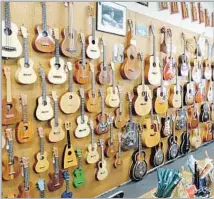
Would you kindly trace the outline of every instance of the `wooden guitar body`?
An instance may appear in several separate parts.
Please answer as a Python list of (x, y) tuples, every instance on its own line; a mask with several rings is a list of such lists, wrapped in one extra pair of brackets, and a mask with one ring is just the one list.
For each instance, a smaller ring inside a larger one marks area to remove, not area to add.
[(212, 70), (210, 66), (212, 65), (210, 64), (209, 60), (205, 60), (204, 65), (204, 76), (206, 80), (210, 80), (212, 76)]
[(76, 166), (77, 164), (76, 156), (74, 151), (73, 147), (68, 148), (68, 147), (67, 143), (66, 145), (63, 152), (63, 158), (62, 165), (63, 169), (66, 169), (73, 166)]
[(96, 134), (100, 135), (101, 134), (107, 133), (109, 130), (109, 126), (107, 122), (108, 118), (108, 116), (109, 115), (105, 114), (103, 116), (101, 112), (97, 117), (98, 124), (95, 130)]
[(17, 127), (17, 131), (16, 136), (17, 140), (19, 143), (23, 143), (30, 142), (32, 139), (34, 135), (33, 126), (32, 122), (28, 121), (29, 122), (25, 122), (21, 121), (18, 125)]
[(99, 112), (100, 108), (98, 101), (99, 101), (98, 98), (97, 94), (92, 95), (94, 94), (92, 94), (92, 90), (89, 90), (87, 94), (86, 107), (88, 112), (95, 113)]
[(64, 180), (63, 175), (61, 170), (59, 170), (59, 180), (57, 183), (56, 174), (55, 172), (51, 173), (49, 173), (49, 176), (50, 180), (47, 185), (48, 186), (48, 190), (51, 191), (51, 192), (61, 188), (64, 182)]
[[(162, 114), (166, 113), (166, 112), (168, 109), (167, 91), (166, 88), (162, 88), (161, 90), (160, 86), (158, 89), (157, 87), (155, 94), (156, 92), (155, 96), (156, 96), (154, 104), (156, 105), (154, 105), (155, 109), (155, 112), (158, 114)], [(164, 92), (165, 94), (163, 94)], [(165, 95), (165, 97), (163, 96)]]
[(180, 108), (182, 103), (181, 91), (181, 87), (179, 85), (178, 88), (175, 84), (175, 86), (172, 87), (174, 88), (172, 88), (170, 93), (172, 93), (169, 98), (169, 102), (170, 106), (174, 107), (175, 108)]
[(84, 115), (84, 121), (83, 123), (80, 115), (77, 119), (77, 123), (78, 125), (75, 131), (75, 136), (78, 138), (80, 138), (88, 136), (90, 132), (90, 129), (88, 125), (88, 116)]
[(62, 122), (59, 118), (58, 125), (57, 127), (55, 124), (55, 119), (52, 119), (50, 123), (51, 129), (51, 131), (49, 135), (49, 141), (52, 142), (57, 142), (62, 140), (62, 138), (63, 140), (65, 136), (65, 132), (63, 128)]
[(111, 144), (110, 139), (110, 137), (106, 142), (106, 147), (104, 151), (105, 155), (105, 156), (111, 158), (109, 157), (114, 157), (116, 154), (116, 150), (117, 152), (116, 148), (115, 143)]
[(33, 183), (31, 182), (29, 182), (29, 190), (26, 191), (25, 188), (24, 184), (22, 184), (18, 186), (19, 192), (18, 196), (16, 197), (21, 198), (34, 198), (34, 192)]
[(109, 67), (105, 66), (107, 67), (104, 69), (103, 62), (102, 63), (98, 65), (98, 73), (96, 77), (98, 82), (99, 83), (103, 85), (109, 85), (111, 82), (112, 77), (112, 73), (110, 71)]
[(114, 124), (116, 128), (120, 129), (124, 127), (126, 125), (127, 119), (123, 110), (123, 112), (120, 112), (120, 110), (118, 107), (115, 111), (115, 115), (117, 115), (115, 117)]
[(74, 175), (73, 183), (74, 187), (78, 188), (79, 187), (84, 185), (86, 181), (84, 172), (83, 168), (79, 168), (75, 169), (73, 173)]
[(197, 128), (195, 129), (194, 129), (191, 135), (190, 139), (190, 143), (192, 147), (197, 148), (202, 144), (202, 141), (200, 132), (198, 128)]
[(213, 139), (212, 130), (212, 124), (208, 122), (208, 123), (205, 124), (205, 128), (203, 129), (202, 138), (203, 142), (208, 142), (212, 140)]
[(107, 93), (105, 101), (106, 105), (113, 108), (118, 107), (120, 102), (118, 91), (118, 90), (115, 86), (115, 90), (114, 91), (113, 87), (108, 87), (107, 89)]
[(164, 76), (164, 80), (171, 80), (175, 77), (175, 73), (174, 62), (173, 58), (169, 58), (171, 57), (167, 58), (166, 57), (165, 63), (166, 61), (166, 65), (164, 66), (164, 70), (163, 72)]
[(105, 179), (108, 175), (107, 164), (105, 160), (102, 162), (103, 161), (98, 162), (98, 170), (96, 176), (97, 180), (99, 180), (100, 181)]
[(195, 87), (193, 82), (190, 82), (184, 85), (184, 92), (185, 94), (184, 101), (186, 105), (192, 105), (195, 99), (194, 100), (195, 96)]
[(198, 121), (198, 117), (197, 112), (196, 114), (194, 110), (192, 110), (192, 107), (189, 107), (187, 113), (188, 111), (188, 128), (190, 129), (194, 129), (198, 127), (199, 122)]
[(88, 152), (86, 158), (87, 163), (92, 164), (98, 162), (99, 158), (99, 154), (97, 150), (97, 145), (95, 142), (92, 148), (92, 144), (89, 144), (88, 147)]
[(200, 81), (202, 76), (201, 72), (202, 73), (201, 69), (199, 65), (200, 65), (198, 61), (195, 59), (193, 65), (192, 74), (192, 78), (195, 83), (200, 83)]
[(39, 173), (46, 171), (49, 167), (49, 163), (47, 159), (47, 153), (45, 150), (43, 155), (41, 155), (40, 151), (38, 154), (37, 152), (36, 159), (37, 161), (35, 165), (35, 170), (38, 174)]
[(100, 57), (100, 53), (99, 42), (97, 38), (96, 39), (96, 36), (94, 40), (91, 35), (90, 37), (89, 35), (88, 40), (89, 45), (87, 46), (86, 53), (89, 58), (94, 59), (98, 59)]
[(197, 90), (195, 96), (195, 102), (198, 103), (202, 103), (200, 102), (204, 101), (203, 88), (203, 87), (202, 83), (199, 83), (197, 87)]
[(82, 60), (78, 60), (77, 62), (76, 60), (75, 66), (76, 64), (76, 69), (75, 73), (74, 78), (75, 81), (80, 84), (84, 84), (88, 83), (89, 79), (89, 74), (90, 74), (88, 65), (86, 62), (86, 66), (84, 70), (82, 67)]
[(33, 47), (35, 51), (44, 52), (42, 53), (47, 53), (54, 52), (55, 48), (55, 42), (52, 36), (52, 30), (48, 25), (47, 27), (47, 31), (43, 31), (42, 26), (43, 25), (38, 25), (40, 26), (37, 26), (35, 30), (36, 34), (36, 37), (33, 43)]

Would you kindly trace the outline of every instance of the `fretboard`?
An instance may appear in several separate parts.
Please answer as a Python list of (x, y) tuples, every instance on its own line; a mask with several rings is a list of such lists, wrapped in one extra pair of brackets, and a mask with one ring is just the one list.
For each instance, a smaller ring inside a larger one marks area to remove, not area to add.
[(81, 169), (82, 167), (82, 161), (81, 157), (78, 157), (78, 168)]
[(70, 133), (70, 130), (65, 131), (67, 132), (67, 142), (68, 148), (71, 148)]
[(129, 105), (129, 113), (130, 121), (131, 123), (133, 118), (132, 113), (132, 102), (130, 100)]
[(73, 37), (73, 2), (68, 2), (68, 25), (69, 35)]
[(54, 163), (55, 168), (55, 172), (56, 184), (59, 184), (59, 157), (57, 156), (55, 156), (55, 165)]
[(44, 2), (42, 2), (42, 21), (43, 25), (42, 23), (43, 29), (43, 31), (47, 31), (47, 20), (46, 7), (46, 3)]
[(7, 76), (9, 77), (6, 77), (6, 81), (7, 85), (6, 83), (7, 95), (7, 101), (8, 103), (12, 102), (11, 89), (11, 76)]
[(92, 17), (92, 39), (94, 42), (95, 38), (95, 32), (96, 22), (96, 18), (94, 17)]
[(172, 60), (172, 36), (170, 36), (170, 60)]
[(113, 145), (113, 138), (112, 125), (112, 121), (110, 124), (110, 144)]
[(122, 105), (123, 107), (122, 100), (122, 96), (120, 95), (122, 95), (120, 91), (119, 94), (119, 101), (120, 99), (119, 108), (119, 112), (122, 113)]
[(69, 180), (66, 180), (66, 192), (69, 192), (70, 191), (70, 187)]
[(91, 72), (92, 74), (91, 82), (92, 86), (92, 97), (96, 96), (95, 95), (95, 76), (94, 72)]
[(46, 102), (46, 82), (45, 78), (42, 78), (42, 96), (43, 102)]
[(116, 84), (115, 83), (115, 72), (116, 71), (112, 70), (112, 83), (113, 89), (113, 93), (115, 93)]
[(81, 98), (81, 119), (83, 124), (84, 122), (84, 116), (85, 112), (84, 107), (84, 98)]
[(13, 145), (13, 140), (8, 140), (8, 144), (9, 150), (8, 148), (9, 158), (9, 165), (13, 165), (14, 163), (14, 158)]
[(93, 148), (94, 146), (94, 129), (91, 129), (91, 144)]
[(142, 154), (142, 150), (141, 137), (141, 133), (138, 133), (138, 148), (140, 158)]
[(23, 118), (23, 122), (26, 123), (28, 122), (28, 109), (27, 104), (23, 105), (22, 106), (22, 110)]
[(24, 183), (25, 191), (29, 191), (29, 168), (27, 167), (28, 168), (24, 168)]
[(5, 2), (4, 4), (5, 8), (5, 27), (11, 29), (11, 25), (10, 10), (10, 3), (9, 2)]
[(106, 45), (103, 44), (103, 70), (106, 71), (107, 69), (106, 56)]
[(102, 145), (101, 147), (101, 158), (102, 164), (104, 161), (104, 149)]
[(44, 153), (44, 137), (40, 137), (40, 153), (43, 157)]
[(155, 40), (155, 36), (153, 36), (153, 51), (154, 61), (156, 64), (156, 47)]
[(45, 190), (41, 191), (40, 192), (40, 196), (41, 198), (45, 198)]
[(85, 53), (85, 44), (86, 43), (82, 42), (82, 68), (85, 69), (86, 62)]
[(24, 61), (25, 65), (29, 65), (29, 61), (28, 48), (28, 38), (24, 38)]
[(104, 117), (104, 96), (102, 96), (101, 99), (101, 113)]
[(144, 78), (144, 61), (142, 59), (141, 63), (142, 75), (142, 86), (144, 92), (145, 79)]
[(59, 40), (57, 39), (55, 39), (55, 64), (59, 65), (59, 55), (60, 57), (59, 52)]
[(69, 92), (72, 92), (73, 88), (72, 86), (73, 82), (72, 75), (72, 70), (69, 70)]
[(55, 126), (56, 128), (59, 124), (58, 111), (58, 101), (54, 101), (54, 116)]

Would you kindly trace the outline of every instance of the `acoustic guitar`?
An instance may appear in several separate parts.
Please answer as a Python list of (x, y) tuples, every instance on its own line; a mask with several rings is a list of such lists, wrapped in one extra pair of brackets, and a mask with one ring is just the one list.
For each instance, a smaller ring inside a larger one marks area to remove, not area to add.
[(62, 122), (58, 115), (58, 94), (54, 91), (52, 91), (52, 96), (54, 103), (54, 118), (50, 121), (51, 131), (52, 132), (50, 132), (48, 137), (50, 142), (56, 142), (60, 141), (65, 138), (65, 133), (63, 127)]
[(195, 103), (195, 101), (193, 106), (189, 107), (187, 113), (188, 111), (188, 127), (189, 129), (193, 129), (197, 128), (199, 124), (198, 121), (198, 112), (197, 107)]
[(122, 134), (120, 131), (118, 134), (118, 151), (115, 156), (114, 167), (116, 168), (120, 168), (123, 164), (122, 153), (121, 148), (121, 144)]
[(45, 183), (44, 179), (41, 179), (41, 178), (37, 181), (36, 186), (40, 193), (40, 198), (45, 198), (45, 190), (46, 186), (45, 188)]
[(51, 192), (56, 191), (54, 190), (60, 189), (63, 185), (64, 182), (63, 177), (62, 170), (60, 170), (59, 165), (59, 160), (58, 149), (57, 147), (53, 147), (53, 157), (54, 171), (53, 173), (49, 173), (49, 176), (50, 180), (47, 185), (48, 186), (48, 190)]
[(151, 164), (155, 167), (162, 165), (164, 161), (164, 157), (163, 146), (163, 142), (158, 142), (160, 143), (156, 146), (152, 148), (152, 152), (150, 160)]
[[(210, 120), (210, 108), (209, 104), (207, 100), (207, 96), (205, 102), (201, 107), (200, 118), (201, 123), (202, 122), (206, 122)], [(204, 92), (207, 92), (205, 90), (204, 88)]]
[(3, 68), (6, 79), (6, 99), (3, 99), (2, 102), (2, 125), (10, 125), (18, 123), (21, 119), (20, 114), (16, 107), (17, 102), (15, 98), (12, 98), (11, 85), (11, 68), (7, 66), (6, 66)]
[(66, 190), (61, 194), (61, 198), (72, 198), (72, 194), (73, 195), (71, 191), (70, 190), (70, 185), (69, 180), (70, 178), (69, 173), (67, 170), (63, 172), (63, 177), (66, 182)]
[(162, 123), (161, 128), (161, 132), (160, 130), (162, 137), (167, 137), (172, 134), (171, 123), (172, 122), (171, 117), (168, 113), (168, 110), (165, 115), (165, 117), (162, 117), (161, 120), (161, 125)]
[(21, 32), (24, 39), (24, 57), (19, 59), (18, 62), (19, 68), (16, 70), (15, 79), (18, 83), (25, 84), (32, 84), (36, 82), (37, 78), (37, 76), (33, 68), (34, 63), (32, 59), (30, 57), (29, 59), (28, 50), (28, 34), (27, 29), (23, 26), (21, 26)]
[(121, 67), (120, 70), (121, 76), (125, 79), (134, 80), (138, 78), (140, 74), (140, 70), (137, 63), (137, 52), (136, 43), (135, 45), (133, 44), (137, 42), (135, 41), (133, 41), (133, 34), (134, 36), (133, 27), (133, 21), (130, 19), (128, 19), (128, 24), (130, 31), (129, 29), (128, 36), (128, 44), (124, 52), (124, 62)]
[(16, 24), (11, 22), (10, 3), (11, 2), (4, 2), (4, 11), (5, 9), (4, 15), (4, 19), (2, 22), (2, 57), (9, 58), (15, 58), (19, 57), (22, 53), (22, 46), (19, 40), (18, 39), (18, 34), (19, 30)]
[(20, 99), (21, 97), (22, 114), (22, 121), (19, 123), (18, 123), (16, 135), (17, 140), (19, 143), (23, 143), (30, 142), (32, 139), (34, 135), (33, 125), (31, 121), (28, 120), (28, 108), (27, 95), (25, 94), (21, 94)]
[(34, 192), (33, 183), (29, 181), (29, 158), (24, 156), (21, 158), (22, 172), (23, 170), (24, 183), (19, 185), (18, 187), (19, 193), (17, 197), (20, 198), (34, 198)]
[(73, 69), (71, 61), (66, 63), (67, 66), (69, 78), (69, 84), (68, 91), (64, 94), (62, 96), (60, 100), (60, 107), (63, 112), (63, 113), (68, 114), (74, 113), (79, 109), (80, 105), (80, 98), (78, 94), (77, 93), (73, 91), (73, 80), (72, 71)]
[(44, 148), (44, 139), (45, 141), (43, 129), (42, 127), (38, 127), (38, 132), (40, 140), (40, 151), (36, 154), (36, 158), (35, 171), (38, 173), (44, 172), (48, 170), (49, 166), (49, 163), (47, 157), (48, 156), (47, 153)]
[(100, 108), (98, 101), (98, 93), (95, 87), (95, 75), (94, 66), (91, 62), (90, 64), (91, 74), (91, 86), (92, 86), (90, 90), (88, 91), (87, 96), (86, 104), (86, 108), (88, 112), (95, 113), (99, 112)]
[(207, 49), (207, 59), (204, 60), (203, 66), (204, 78), (207, 80), (211, 80), (212, 78), (212, 71), (210, 57), (209, 48), (210, 44), (209, 46), (209, 42), (206, 38), (206, 42), (204, 43), (206, 43), (208, 48)]
[(62, 31), (61, 33), (63, 38), (60, 47), (61, 53), (65, 56), (70, 58), (74, 58), (79, 56), (81, 52), (81, 46), (79, 41), (78, 38), (77, 30), (73, 27), (74, 16), (73, 5), (75, 3), (71, 2), (65, 2), (64, 4), (66, 8), (67, 6), (68, 16), (68, 27), (65, 27)]
[(190, 150), (190, 136), (189, 132), (188, 125), (186, 125), (186, 131), (183, 132), (181, 136), (180, 152), (180, 154), (187, 154)]
[(182, 99), (182, 103), (184, 101), (185, 104), (188, 105), (192, 105), (194, 103), (195, 99), (195, 84), (192, 80), (191, 75), (192, 73), (190, 69), (189, 71), (189, 81), (185, 84), (184, 85), (184, 91), (185, 95), (183, 101)]
[(21, 171), (20, 165), (19, 164), (19, 160), (17, 156), (14, 156), (13, 143), (13, 141), (12, 128), (6, 128), (5, 131), (6, 136), (7, 140), (7, 144), (6, 147), (8, 154), (7, 156), (3, 157), (2, 162), (2, 179), (6, 181), (15, 179), (16, 178), (20, 175)]
[(142, 81), (141, 85), (138, 85), (136, 90), (135, 93), (137, 93), (137, 97), (135, 97), (134, 102), (134, 107), (135, 111), (139, 116), (143, 116), (147, 115), (151, 111), (152, 105), (152, 94), (150, 89), (146, 84), (145, 86), (144, 71), (144, 60), (143, 53), (139, 53), (140, 61), (141, 61), (142, 77)]
[(212, 123), (211, 122), (207, 122), (206, 124), (205, 122), (205, 127), (203, 128), (202, 137), (202, 141), (204, 142), (208, 142), (212, 140), (213, 139), (212, 128)]
[(47, 15), (46, 6), (46, 2), (42, 2), (42, 24), (37, 26), (35, 30), (36, 34), (36, 37), (34, 41), (33, 42), (33, 46), (34, 50), (40, 52), (45, 53), (49, 53), (54, 51), (55, 49), (55, 42), (52, 36), (52, 31), (51, 27), (47, 25)]
[(53, 33), (54, 31), (55, 43), (55, 55), (52, 59), (51, 57), (50, 64), (51, 68), (48, 73), (47, 77), (50, 83), (55, 84), (64, 84), (66, 80), (66, 73), (64, 69), (65, 65), (65, 61), (60, 57), (59, 50), (59, 30), (55, 28), (54, 27)]
[(201, 133), (200, 131), (200, 127), (198, 124), (198, 127), (194, 129), (193, 130), (193, 131), (190, 136), (190, 143), (193, 148), (198, 148), (202, 143)]
[(116, 85), (115, 78), (115, 69), (114, 64), (115, 63), (111, 62), (112, 76), (112, 88), (111, 86), (107, 88), (107, 93), (105, 101), (106, 105), (112, 108), (114, 108), (118, 107), (120, 102), (119, 99), (118, 89)]
[(161, 81), (161, 76), (160, 63), (159, 58), (156, 54), (156, 46), (155, 39), (154, 26), (152, 25), (151, 24), (149, 28), (152, 33), (153, 37), (153, 55), (150, 56), (145, 59), (145, 79), (147, 82), (148, 83), (155, 86), (160, 85)]
[(74, 79), (77, 83), (82, 84), (87, 84), (89, 80), (89, 71), (88, 62), (86, 61), (85, 50), (85, 37), (83, 33), (80, 34), (80, 35), (82, 47), (82, 59), (78, 60), (75, 62), (76, 70), (74, 75)]
[(77, 161), (75, 153), (71, 143), (70, 133), (71, 127), (71, 122), (67, 121), (65, 121), (65, 126), (67, 137), (67, 143), (64, 148), (63, 154), (62, 167), (64, 169), (68, 169), (66, 168), (72, 167), (77, 165)]

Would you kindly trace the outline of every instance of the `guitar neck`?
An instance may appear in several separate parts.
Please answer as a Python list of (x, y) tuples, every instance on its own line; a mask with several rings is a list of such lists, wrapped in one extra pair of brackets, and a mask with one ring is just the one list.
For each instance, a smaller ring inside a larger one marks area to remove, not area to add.
[(102, 96), (101, 101), (101, 113), (103, 117), (104, 115), (104, 96)]
[(54, 163), (55, 171), (55, 176), (57, 184), (59, 184), (59, 157), (57, 156), (54, 157), (55, 161), (55, 165)]
[(27, 66), (29, 64), (29, 60), (28, 49), (28, 38), (24, 38), (24, 62)]
[(73, 34), (73, 2), (68, 2), (68, 25), (69, 35), (72, 36)]
[(94, 129), (91, 129), (91, 144), (93, 148), (94, 146), (94, 142), (95, 144), (94, 139)]
[(156, 47), (155, 40), (155, 36), (153, 36), (153, 51), (154, 61), (156, 64)]
[(70, 130), (65, 131), (67, 132), (67, 142), (68, 148), (71, 148), (71, 144), (70, 135)]
[(8, 148), (9, 158), (9, 165), (13, 165), (14, 163), (14, 157), (13, 144), (13, 140), (11, 139), (12, 140), (8, 140), (8, 144), (9, 150)]
[(81, 169), (82, 167), (82, 160), (80, 156), (78, 158), (78, 168)]
[(54, 101), (54, 118), (55, 126), (56, 128), (59, 124), (58, 111), (58, 101)]
[(66, 192), (68, 193), (70, 190), (70, 185), (69, 180), (66, 180)]
[(7, 100), (8, 103), (12, 102), (11, 86), (11, 77), (10, 74), (7, 78), (6, 76), (6, 86)]
[(42, 78), (42, 96), (43, 102), (46, 102), (46, 82), (45, 78)]
[(145, 80), (144, 75), (144, 62), (143, 59), (141, 63), (142, 75), (142, 85), (144, 91)]
[(112, 80), (113, 92), (115, 93), (116, 84), (115, 81), (115, 72), (116, 71), (112, 70)]
[(110, 144), (113, 145), (113, 136), (112, 127), (112, 123), (110, 123)]
[(104, 163), (104, 149), (102, 145), (101, 148), (101, 162)]
[(172, 58), (172, 36), (170, 36), (170, 61)]
[(94, 98), (95, 94), (95, 75), (93, 71), (92, 73), (91, 83), (92, 87), (92, 95)]
[(85, 44), (86, 43), (82, 42), (82, 69), (85, 70), (86, 63), (85, 50)]
[(142, 148), (141, 137), (141, 133), (139, 130), (138, 137), (138, 147), (139, 155), (141, 158), (142, 152)]
[(129, 113), (130, 121), (131, 123), (133, 119), (132, 110), (132, 102), (130, 100), (129, 105)]
[(44, 31), (47, 31), (47, 18), (46, 7), (46, 3), (44, 2), (42, 2), (42, 27)]
[(42, 157), (44, 154), (44, 137), (42, 137), (44, 136), (40, 137), (40, 153)]
[(60, 57), (59, 52), (59, 40), (57, 39), (55, 39), (55, 64), (58, 64), (59, 66), (59, 55)]
[(11, 29), (11, 24), (10, 9), (10, 3), (8, 2), (4, 2), (5, 14), (5, 27)]
[(72, 92), (73, 90), (73, 86), (72, 88), (73, 83), (72, 72), (72, 70), (69, 70), (69, 92)]
[(40, 192), (40, 196), (41, 198), (45, 198), (45, 190), (41, 190)]
[(84, 121), (84, 116), (85, 112), (84, 107), (84, 98), (81, 98), (81, 119), (83, 123)]
[(107, 60), (106, 55), (106, 45), (103, 44), (103, 70), (106, 71), (107, 67), (107, 63), (106, 58)]
[(25, 191), (29, 191), (29, 168), (27, 167), (28, 168), (24, 168), (24, 183)]
[(22, 110), (23, 118), (23, 122), (26, 123), (28, 122), (28, 108), (27, 104), (23, 105), (22, 106)]
[(121, 94), (122, 95), (119, 91), (119, 101), (120, 99), (119, 108), (119, 112), (122, 113), (123, 109), (122, 98)]
[(186, 42), (185, 38), (183, 38), (184, 44), (184, 55), (186, 55)]
[(95, 32), (96, 22), (96, 18), (94, 17), (92, 17), (92, 39), (94, 42), (95, 38)]

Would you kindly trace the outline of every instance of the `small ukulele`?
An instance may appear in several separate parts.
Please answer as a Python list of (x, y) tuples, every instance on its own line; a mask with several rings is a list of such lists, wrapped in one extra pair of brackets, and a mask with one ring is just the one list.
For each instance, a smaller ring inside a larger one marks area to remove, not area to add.
[(40, 194), (40, 198), (45, 198), (45, 183), (44, 179), (41, 179), (41, 178), (37, 181), (36, 185), (38, 190), (39, 190)]
[(207, 94), (204, 95), (205, 90), (204, 86), (202, 82), (202, 78), (200, 82), (201, 83), (198, 83), (196, 87), (197, 87), (195, 97), (195, 102), (198, 103), (202, 103), (200, 102), (204, 101), (204, 99), (206, 95)]
[(203, 142), (208, 142), (212, 140), (213, 139), (212, 130), (212, 123), (208, 122), (206, 123), (205, 124), (205, 128), (203, 128), (202, 137)]
[(180, 152), (180, 154), (187, 154), (190, 150), (190, 136), (189, 132), (188, 125), (186, 125), (186, 131), (183, 132), (181, 136)]
[(195, 101), (193, 106), (188, 108), (188, 127), (189, 129), (193, 129), (197, 128), (199, 123), (198, 122), (198, 115), (197, 104), (196, 106)]
[(72, 167), (77, 165), (77, 161), (75, 153), (73, 148), (71, 144), (70, 134), (71, 126), (71, 122), (67, 121), (65, 121), (65, 127), (67, 135), (67, 143), (64, 148), (63, 154), (62, 167), (64, 169), (68, 169), (66, 168)]
[(195, 83), (192, 81), (191, 76), (192, 73), (190, 69), (189, 71), (189, 80), (184, 86), (184, 91), (185, 95), (183, 101), (182, 99), (182, 103), (184, 101), (186, 105), (192, 105), (194, 103), (195, 99)]
[(164, 160), (163, 144), (163, 142), (158, 142), (160, 143), (156, 146), (152, 148), (152, 153), (150, 161), (153, 166), (156, 167), (163, 164)]
[(114, 167), (117, 168), (121, 167), (123, 164), (122, 153), (121, 148), (121, 144), (122, 134), (120, 131), (118, 134), (118, 151), (115, 156)]
[(199, 124), (198, 127), (192, 130), (194, 131), (191, 133), (190, 139), (190, 143), (193, 148), (197, 148), (202, 144), (202, 140), (200, 130)]
[(63, 172), (63, 177), (66, 182), (66, 190), (61, 194), (61, 198), (72, 198), (72, 194), (73, 195), (71, 191), (70, 190), (70, 185), (69, 180), (70, 178), (69, 173), (67, 170)]
[(42, 24), (37, 26), (35, 30), (36, 34), (36, 37), (33, 43), (33, 46), (34, 50), (45, 53), (49, 53), (54, 51), (55, 49), (55, 44), (54, 40), (52, 36), (52, 30), (47, 24), (47, 15), (46, 6), (46, 2), (42, 2)]
[(163, 116), (161, 119), (161, 125), (162, 123), (161, 128), (161, 133), (162, 137), (167, 137), (172, 134), (171, 124), (172, 120), (171, 122), (171, 117), (168, 113), (167, 111), (164, 118)]
[(211, 80), (212, 78), (212, 71), (210, 57), (209, 48), (210, 44), (209, 46), (209, 42), (206, 38), (206, 43), (208, 48), (207, 51), (207, 58), (204, 62), (203, 64), (204, 68), (203, 73), (204, 71), (204, 78), (207, 80)]
[(49, 167), (49, 163), (47, 157), (47, 153), (44, 149), (44, 139), (45, 141), (43, 129), (42, 127), (38, 127), (38, 132), (40, 140), (40, 151), (37, 153), (36, 158), (35, 171), (38, 173), (45, 172)]

